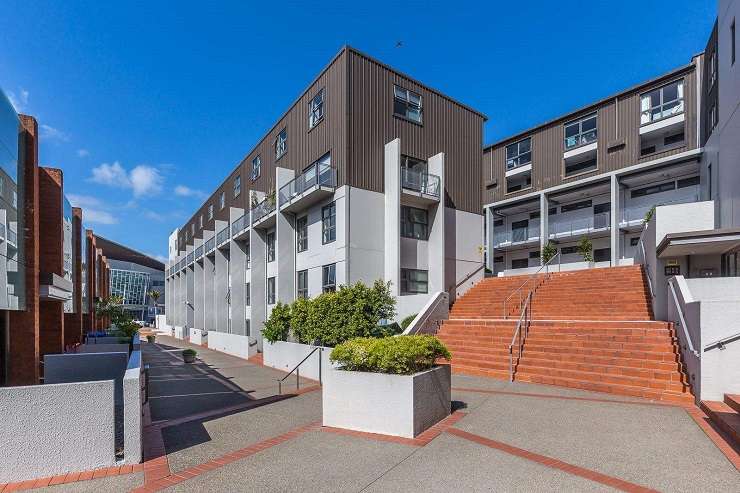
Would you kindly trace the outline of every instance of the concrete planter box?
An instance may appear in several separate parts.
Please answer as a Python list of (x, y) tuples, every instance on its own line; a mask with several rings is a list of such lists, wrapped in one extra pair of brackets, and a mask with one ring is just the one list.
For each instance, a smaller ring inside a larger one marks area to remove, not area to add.
[[(263, 365), (270, 367), (286, 372), (290, 371), (306, 357), (310, 353), (318, 346), (290, 342), (278, 341), (272, 343), (265, 341), (263, 348)], [(323, 350), (314, 352), (300, 367), (300, 376), (319, 381), (319, 363), (324, 369), (335, 365), (329, 362), (329, 358), (332, 348), (328, 348), (324, 347)]]
[(257, 345), (250, 345), (250, 338), (242, 335), (232, 334), (211, 330), (207, 334), (207, 340), (208, 348), (212, 349), (242, 358), (247, 359), (253, 356), (257, 353)]
[(451, 374), (449, 365), (441, 365), (432, 369), (412, 375), (397, 375), (327, 369), (324, 377), (322, 397), (323, 403), (323, 425), (359, 431), (412, 438), (417, 436), (449, 415), (451, 411)]
[(196, 354), (191, 352), (187, 352), (183, 351), (182, 355), (185, 363), (194, 363), (196, 359)]
[(191, 329), (189, 339), (192, 344), (203, 345), (207, 344), (207, 331), (200, 329)]

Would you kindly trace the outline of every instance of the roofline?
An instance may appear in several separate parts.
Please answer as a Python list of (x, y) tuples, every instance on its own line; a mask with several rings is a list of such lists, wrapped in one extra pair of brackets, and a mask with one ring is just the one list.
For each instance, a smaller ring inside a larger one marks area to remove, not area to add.
[(706, 238), (732, 236), (740, 235), (740, 228), (721, 228), (717, 229), (703, 230), (666, 234), (659, 244), (656, 249), (657, 254), (662, 253), (670, 244), (674, 240), (688, 240)]
[[(141, 252), (130, 247), (126, 246), (102, 236), (92, 233), (94, 237), (100, 238), (103, 240), (113, 244), (119, 247), (130, 251), (134, 253), (150, 259), (155, 262), (161, 263), (164, 268), (166, 268), (165, 263), (160, 261), (153, 257), (147, 254)], [(110, 258), (114, 260), (119, 260), (117, 259)]]
[(636, 91), (644, 87), (687, 71), (697, 65), (694, 59), (704, 52), (692, 56), (692, 62), (674, 69), (661, 75), (632, 86), (619, 92), (600, 99), (594, 102), (571, 111), (560, 116), (546, 121), (504, 138), (483, 147), (483, 153), (493, 148), (503, 144), (526, 136), (537, 130), (551, 125), (564, 120), (568, 120), (579, 114), (598, 107), (614, 99)]

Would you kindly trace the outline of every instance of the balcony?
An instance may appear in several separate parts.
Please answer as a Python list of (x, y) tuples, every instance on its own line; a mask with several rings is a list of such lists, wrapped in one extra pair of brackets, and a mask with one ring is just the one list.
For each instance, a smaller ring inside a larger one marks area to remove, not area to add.
[(699, 201), (699, 195), (692, 195), (692, 196), (669, 200), (659, 201), (653, 204), (646, 204), (630, 206), (623, 208), (620, 220), (620, 228), (628, 230), (631, 229), (641, 229), (647, 214), (653, 207), (678, 204), (691, 203)]
[(610, 212), (604, 212), (590, 216), (568, 220), (552, 221), (549, 225), (549, 238), (553, 239), (557, 239), (583, 235), (597, 232), (606, 231), (610, 228)]
[(563, 157), (565, 168), (565, 175), (568, 176), (587, 172), (596, 169), (597, 165), (597, 130), (593, 129), (588, 131), (571, 136), (565, 138), (564, 145), (565, 149)]
[(506, 231), (494, 232), (494, 248), (503, 248), (531, 243), (539, 243), (540, 229), (539, 224), (529, 226), (528, 228), (518, 228)]
[(205, 251), (206, 255), (212, 252), (215, 248), (215, 237), (212, 237), (206, 241), (205, 244)]
[(402, 168), (400, 173), (401, 179), (401, 187), (403, 196), (408, 202), (423, 205), (427, 205), (440, 202), (441, 189), (441, 180), (439, 176), (406, 168)]
[(228, 225), (218, 232), (216, 236), (216, 245), (219, 247), (224, 246), (230, 239), (230, 228)]
[(275, 217), (272, 215), (276, 208), (274, 194), (272, 197), (268, 196), (264, 199), (251, 210), (251, 223), (253, 228), (259, 226), (263, 228), (268, 228), (275, 223)]
[(194, 258), (196, 261), (200, 259), (203, 255), (204, 247), (203, 245), (199, 245), (194, 251)]
[(287, 184), (280, 188), (279, 193), (279, 202), (281, 211), (294, 212), (306, 209), (317, 202), (328, 198), (332, 196), (336, 187), (336, 170), (327, 162), (317, 162)]
[(231, 234), (234, 239), (238, 239), (241, 235), (245, 233), (249, 226), (249, 215), (250, 214), (246, 213), (233, 222), (231, 226)]
[(186, 259), (186, 265), (188, 265), (192, 264), (194, 260), (194, 255), (192, 251), (191, 253), (187, 254)]

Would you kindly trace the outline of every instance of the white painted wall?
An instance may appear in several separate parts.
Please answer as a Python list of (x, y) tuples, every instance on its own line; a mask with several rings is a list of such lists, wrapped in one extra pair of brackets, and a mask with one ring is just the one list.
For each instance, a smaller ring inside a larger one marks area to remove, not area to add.
[[(263, 360), (264, 365), (286, 372), (293, 370), (309, 353), (314, 350), (317, 346), (303, 344), (291, 342), (277, 341), (273, 343), (266, 342), (264, 345)], [(325, 366), (334, 367), (336, 366), (329, 362), (329, 358), (332, 348), (325, 347), (315, 352), (300, 366), (300, 376), (318, 381), (319, 379), (319, 363)], [(293, 384), (293, 381), (287, 383), (286, 387)]]
[(207, 332), (201, 329), (191, 329), (190, 334), (190, 342), (194, 344), (201, 345), (207, 343)]
[[(54, 384), (0, 388), (0, 407), (2, 414), (0, 421), (0, 483), (12, 482), (56, 475), (74, 471), (81, 471), (110, 466), (115, 464), (114, 435), (114, 382), (109, 380), (90, 382)], [(92, 417), (93, 421), (84, 418)]]
[(257, 354), (257, 345), (250, 346), (248, 337), (240, 335), (232, 334), (216, 331), (208, 331), (208, 348), (212, 349), (246, 359)]
[(347, 225), (349, 241), (347, 247), (348, 270), (349, 274), (348, 283), (362, 282), (369, 285), (377, 279), (384, 279), (384, 257), (385, 253), (384, 232), (384, 194), (356, 188), (347, 187), (346, 195), (348, 199), (349, 213), (349, 220)]

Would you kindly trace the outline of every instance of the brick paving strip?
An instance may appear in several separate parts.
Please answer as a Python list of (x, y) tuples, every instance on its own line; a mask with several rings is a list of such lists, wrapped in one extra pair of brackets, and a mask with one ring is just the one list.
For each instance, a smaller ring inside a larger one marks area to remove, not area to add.
[(708, 416), (698, 407), (686, 408), (687, 412), (702, 430), (714, 443), (739, 472), (740, 470), (740, 444), (733, 446), (733, 440), (720, 429), (716, 427)]
[(569, 474), (577, 476), (609, 486), (622, 491), (640, 493), (656, 492), (656, 490), (651, 489), (594, 471), (561, 461), (557, 459), (542, 455), (477, 435), (455, 428), (449, 428), (446, 432), (475, 443), (521, 458), (538, 463), (547, 467), (560, 470)]
[(56, 485), (72, 483), (105, 477), (119, 476), (144, 471), (144, 464), (136, 464), (134, 465), (126, 465), (106, 467), (93, 470), (71, 472), (59, 475), (23, 481), (4, 484), (0, 483), (0, 492), (5, 493), (16, 491), (26, 490)]

